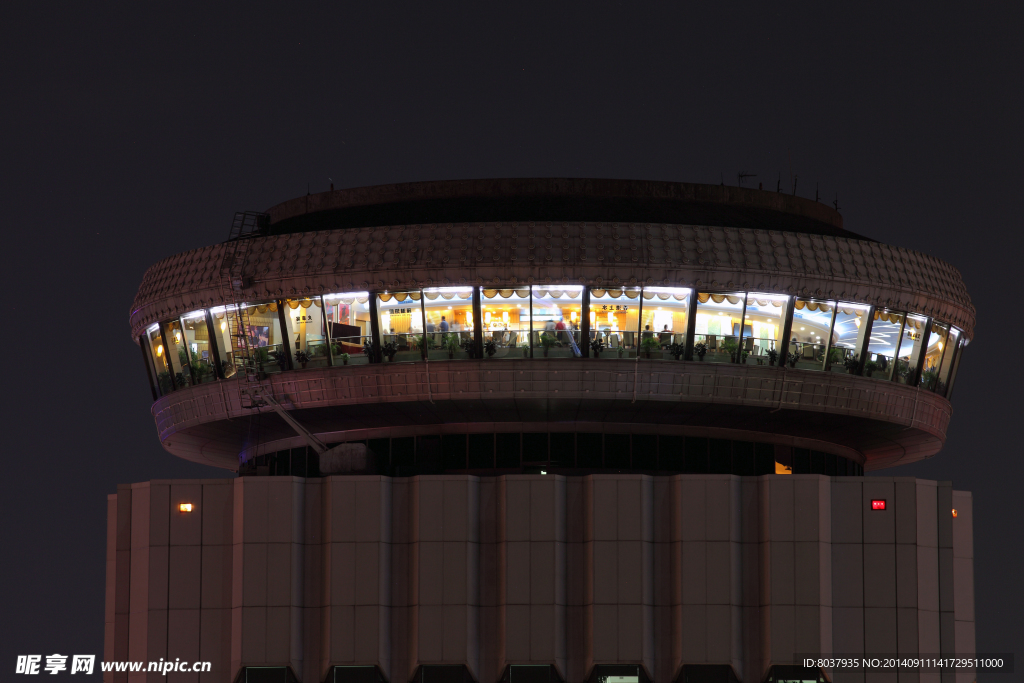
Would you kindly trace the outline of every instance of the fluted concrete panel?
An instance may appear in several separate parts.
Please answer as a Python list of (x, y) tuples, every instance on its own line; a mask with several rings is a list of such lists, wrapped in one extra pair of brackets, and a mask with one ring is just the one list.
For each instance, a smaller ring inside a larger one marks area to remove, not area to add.
[[(659, 683), (674, 681), (685, 664), (728, 664), (743, 681), (761, 681), (772, 665), (791, 664), (804, 654), (971, 654), (974, 647), (972, 512), (970, 494), (951, 491), (946, 483), (871, 477), (684, 475), (666, 477), (609, 474), (580, 477), (521, 475), (481, 478), (457, 474), (396, 479), (378, 476), (258, 477), (208, 481), (155, 481), (123, 488), (108, 500), (108, 589), (105, 651), (143, 659), (184, 657), (214, 661), (214, 670), (197, 680), (230, 683), (241, 666), (288, 665), (302, 682), (321, 681), (332, 665), (378, 665), (390, 682), (407, 681), (422, 664), (465, 664), (479, 683), (496, 683), (507, 664), (552, 664), (568, 683), (585, 682), (595, 664), (639, 664)], [(870, 499), (887, 495), (887, 511), (870, 511)], [(835, 671), (833, 680), (867, 680), (870, 676)], [(193, 513), (177, 513), (177, 504), (192, 501)]]

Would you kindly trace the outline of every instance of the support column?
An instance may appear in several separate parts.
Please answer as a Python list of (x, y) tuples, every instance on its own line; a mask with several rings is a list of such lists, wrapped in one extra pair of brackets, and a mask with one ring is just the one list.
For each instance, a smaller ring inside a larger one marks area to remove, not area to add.
[(692, 361), (694, 357), (695, 332), (698, 301), (697, 296), (697, 288), (692, 288), (688, 303), (688, 312), (685, 342), (684, 360), (688, 361)]
[(370, 305), (371, 325), (371, 351), (369, 359), (371, 363), (377, 363), (381, 362), (381, 337), (377, 304), (377, 293), (371, 290), (368, 294), (368, 300)]
[(795, 296), (788, 296), (786, 306), (786, 317), (783, 325), (777, 350), (779, 355), (779, 367), (786, 367), (788, 359), (789, 347), (789, 342), (792, 332), (792, 326), (795, 310)]
[[(286, 357), (286, 365), (285, 370), (293, 370), (293, 360), (288, 328), (288, 322), (285, 310), (287, 306), (286, 299), (277, 300), (279, 323), (281, 327), (282, 345), (282, 351)], [(243, 331), (247, 334), (247, 330)]]
[(590, 322), (589, 318), (590, 310), (589, 296), (591, 287), (588, 285), (584, 287), (582, 292), (581, 313), (582, 318), (580, 328), (581, 335), (580, 340), (580, 350), (583, 358), (589, 358), (590, 344)]
[(483, 359), (483, 322), (481, 310), (481, 288), (474, 284), (472, 296), (472, 310), (474, 322), (474, 345), (475, 351), (474, 356), (479, 359)]

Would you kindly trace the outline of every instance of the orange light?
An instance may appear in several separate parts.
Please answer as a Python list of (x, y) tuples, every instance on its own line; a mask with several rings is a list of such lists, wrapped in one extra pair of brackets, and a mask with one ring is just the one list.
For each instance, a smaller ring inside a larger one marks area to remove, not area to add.
[(952, 515), (955, 519), (957, 516), (957, 511), (956, 509), (952, 509)]
[(187, 513), (192, 512), (193, 508), (192, 503), (180, 503), (178, 507), (180, 513)]

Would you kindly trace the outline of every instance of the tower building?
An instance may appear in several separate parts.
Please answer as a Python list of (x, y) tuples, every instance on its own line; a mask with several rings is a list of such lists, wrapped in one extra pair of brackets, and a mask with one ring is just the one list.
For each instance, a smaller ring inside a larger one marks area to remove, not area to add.
[[(211, 672), (170, 674), (190, 681), (629, 683), (895, 680), (896, 674), (807, 667), (805, 660), (836, 655), (967, 655), (974, 652), (972, 497), (944, 482), (864, 474), (934, 456), (944, 444), (958, 368), (972, 335), (976, 314), (958, 270), (936, 258), (850, 233), (838, 212), (813, 200), (745, 188), (661, 182), (575, 179), (501, 179), (415, 183), (333, 191), (293, 199), (261, 212), (237, 213), (228, 241), (169, 257), (147, 270), (130, 312), (131, 335), (141, 350), (159, 442), (178, 457), (237, 472), (236, 479), (154, 481), (123, 485), (108, 500), (106, 660), (209, 660)], [(920, 670), (914, 680), (952, 680), (950, 672)]]

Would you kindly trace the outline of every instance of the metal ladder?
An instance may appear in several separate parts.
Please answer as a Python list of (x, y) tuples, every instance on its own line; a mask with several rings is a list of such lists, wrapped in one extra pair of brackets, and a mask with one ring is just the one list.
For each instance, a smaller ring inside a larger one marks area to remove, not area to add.
[(225, 251), (221, 266), (221, 282), (224, 299), (230, 302), (232, 315), (226, 312), (225, 318), (229, 321), (229, 333), (232, 339), (232, 356), (235, 373), (244, 372), (244, 382), (237, 382), (240, 405), (244, 408), (258, 408), (267, 404), (260, 397), (260, 385), (259, 368), (249, 340), (249, 314), (243, 306), (243, 291), (247, 284), (243, 274), (246, 257), (251, 246), (253, 238), (265, 233), (269, 223), (269, 214), (246, 211), (235, 213), (225, 246)]

